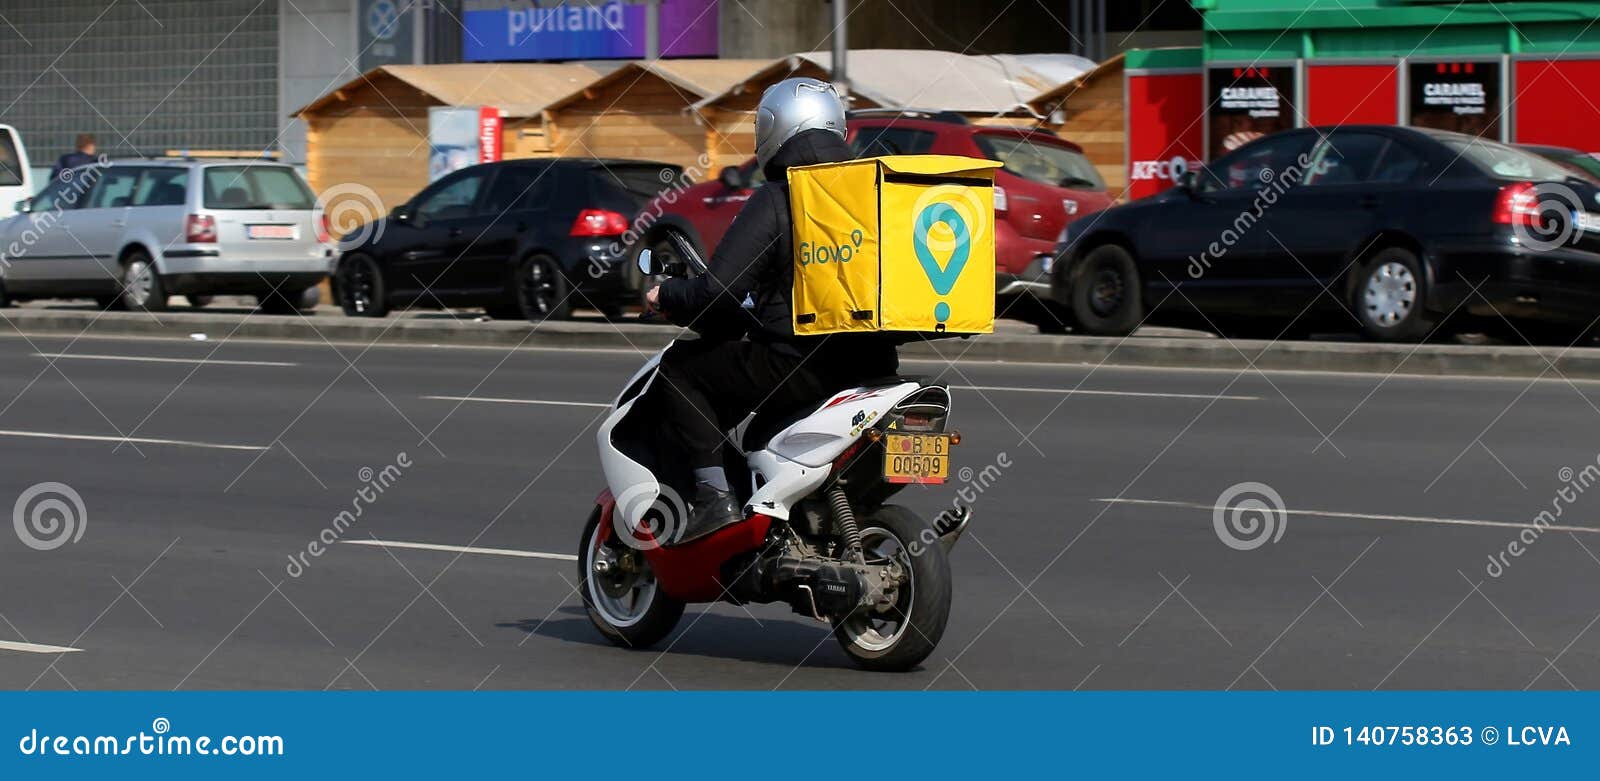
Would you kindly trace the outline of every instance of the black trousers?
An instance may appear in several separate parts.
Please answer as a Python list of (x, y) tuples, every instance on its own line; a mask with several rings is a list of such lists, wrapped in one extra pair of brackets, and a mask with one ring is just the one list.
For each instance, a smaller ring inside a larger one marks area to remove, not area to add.
[(680, 342), (662, 359), (660, 388), (667, 415), (667, 434), (689, 459), (688, 466), (696, 469), (722, 466), (721, 450), (725, 432), (738, 424), (745, 416), (758, 409), (796, 409), (823, 399), (863, 378), (853, 367), (839, 365), (838, 359), (817, 353), (806, 360), (779, 345), (751, 341), (693, 342)]

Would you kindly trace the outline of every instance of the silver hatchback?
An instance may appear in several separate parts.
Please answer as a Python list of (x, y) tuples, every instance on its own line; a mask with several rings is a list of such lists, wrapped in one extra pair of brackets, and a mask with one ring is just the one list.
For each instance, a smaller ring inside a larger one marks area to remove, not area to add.
[(38, 195), (17, 204), (20, 213), (0, 225), (0, 299), (90, 297), (104, 306), (157, 311), (165, 308), (171, 295), (187, 296), (193, 305), (202, 306), (217, 294), (254, 295), (265, 311), (288, 313), (316, 305), (319, 286), (336, 262), (336, 248), (316, 197), (293, 167), (265, 161), (158, 159), (115, 161), (76, 168), (54, 177)]

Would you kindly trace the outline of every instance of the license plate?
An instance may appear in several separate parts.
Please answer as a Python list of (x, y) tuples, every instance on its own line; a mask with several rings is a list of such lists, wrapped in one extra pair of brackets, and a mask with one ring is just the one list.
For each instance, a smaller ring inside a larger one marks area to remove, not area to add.
[(945, 434), (909, 434), (887, 433), (884, 440), (885, 452), (883, 472), (885, 479), (891, 483), (943, 483), (949, 476), (950, 436)]
[(297, 229), (292, 225), (255, 224), (247, 226), (247, 236), (251, 239), (291, 240), (296, 238)]
[(1580, 230), (1592, 233), (1600, 233), (1600, 214), (1581, 211), (1575, 214), (1576, 222)]

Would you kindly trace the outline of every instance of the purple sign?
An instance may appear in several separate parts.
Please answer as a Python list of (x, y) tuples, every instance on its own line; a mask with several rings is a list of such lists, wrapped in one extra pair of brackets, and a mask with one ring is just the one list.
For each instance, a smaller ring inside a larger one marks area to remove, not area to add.
[[(470, 11), (464, 13), (463, 56), (467, 61), (508, 61), (643, 58), (646, 54), (646, 5), (609, 0), (592, 4), (571, 2), (546, 7), (523, 5), (515, 7)], [(661, 0), (659, 11), (659, 41), (662, 57), (716, 57), (718, 50), (718, 0)]]

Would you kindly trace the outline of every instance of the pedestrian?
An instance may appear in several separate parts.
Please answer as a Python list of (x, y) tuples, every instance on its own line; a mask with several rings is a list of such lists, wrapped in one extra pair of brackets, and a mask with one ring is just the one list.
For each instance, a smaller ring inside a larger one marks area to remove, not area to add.
[(52, 179), (65, 170), (92, 164), (96, 161), (96, 140), (92, 134), (79, 134), (76, 139), (76, 146), (75, 151), (62, 155), (58, 160), (51, 173)]

